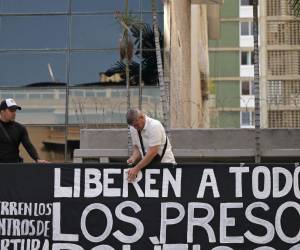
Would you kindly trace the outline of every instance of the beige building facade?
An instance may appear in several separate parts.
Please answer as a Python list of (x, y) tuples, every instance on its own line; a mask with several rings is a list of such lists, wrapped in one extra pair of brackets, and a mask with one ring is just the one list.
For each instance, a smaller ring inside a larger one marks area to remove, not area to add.
[(261, 14), (260, 19), (261, 34), (260, 38), (261, 44), (260, 52), (261, 64), (261, 82), (263, 98), (267, 101), (262, 106), (264, 120), (262, 122), (266, 127), (273, 128), (300, 128), (300, 17), (294, 16), (288, 3), (288, 0), (268, 0), (266, 1), (260, 1), (260, 10)]
[(208, 75), (209, 71), (208, 54), (208, 39), (218, 39), (219, 35), (219, 8), (223, 1), (196, 1), (169, 0), (165, 2), (165, 32), (165, 64), (169, 72), (166, 73), (170, 75), (170, 127), (175, 128), (186, 128), (209, 127), (208, 106)]

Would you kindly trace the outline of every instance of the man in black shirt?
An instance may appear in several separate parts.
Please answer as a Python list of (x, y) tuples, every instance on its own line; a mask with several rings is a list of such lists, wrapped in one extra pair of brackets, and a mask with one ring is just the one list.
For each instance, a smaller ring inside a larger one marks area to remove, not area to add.
[(22, 162), (22, 158), (19, 155), (19, 146), (21, 142), (29, 154), (33, 160), (34, 160), (38, 163), (48, 163), (47, 161), (39, 159), (38, 153), (33, 145), (30, 140), (28, 134), (27, 130), (25, 126), (15, 121), (16, 114), (16, 110), (21, 110), (21, 107), (17, 105), (13, 99), (9, 98), (4, 100), (0, 103), (0, 163), (15, 163)]

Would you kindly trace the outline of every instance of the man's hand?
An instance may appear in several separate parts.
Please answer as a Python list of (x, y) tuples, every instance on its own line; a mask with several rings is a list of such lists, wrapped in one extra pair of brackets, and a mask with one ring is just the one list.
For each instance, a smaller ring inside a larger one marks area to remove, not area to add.
[(135, 160), (131, 157), (128, 159), (127, 159), (126, 163), (127, 161), (127, 165), (129, 165), (129, 166), (133, 164), (134, 164)]
[(138, 161), (141, 159), (141, 155), (137, 146), (135, 144), (132, 149), (132, 155), (128, 158), (126, 163), (127, 163), (128, 166), (132, 166)]
[(127, 178), (128, 182), (133, 182), (136, 178), (138, 174), (139, 170), (140, 171), (136, 166), (128, 170), (127, 174), (128, 174)]
[[(132, 182), (136, 179), (138, 172), (149, 164), (153, 159), (158, 152), (160, 146), (158, 145), (156, 146), (150, 147), (144, 158), (135, 166), (133, 168), (129, 169), (128, 173), (128, 177), (127, 178), (128, 182)], [(127, 160), (127, 164), (129, 160), (133, 158), (131, 157)]]
[(38, 159), (37, 158), (36, 163), (51, 163), (45, 160)]

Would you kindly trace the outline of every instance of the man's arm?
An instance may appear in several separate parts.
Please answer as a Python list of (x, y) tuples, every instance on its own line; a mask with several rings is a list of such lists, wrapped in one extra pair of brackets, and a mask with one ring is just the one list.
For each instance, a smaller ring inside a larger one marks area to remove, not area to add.
[(137, 146), (138, 145), (133, 145), (132, 151), (132, 155), (130, 157), (127, 161), (127, 164), (131, 164), (136, 162), (140, 160), (141, 159), (141, 155), (139, 150)]
[(35, 148), (31, 142), (26, 128), (24, 127), (23, 135), (21, 141), (24, 147), (33, 160), (37, 162), (38, 163), (49, 163), (48, 161), (39, 159), (39, 157), (37, 152)]
[(128, 172), (128, 181), (130, 182), (134, 181), (139, 171), (148, 165), (158, 153), (160, 148), (160, 145), (156, 145), (158, 146), (154, 146), (150, 147), (145, 156), (135, 167), (131, 168)]

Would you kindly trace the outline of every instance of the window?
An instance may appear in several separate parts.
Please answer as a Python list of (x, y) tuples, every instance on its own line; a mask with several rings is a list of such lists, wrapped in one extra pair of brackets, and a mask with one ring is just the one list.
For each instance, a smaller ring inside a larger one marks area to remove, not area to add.
[(242, 81), (241, 84), (241, 95), (254, 95), (254, 82), (252, 81)]
[[(100, 82), (99, 74), (112, 69), (118, 71), (122, 70), (122, 65), (117, 63), (120, 59), (119, 50), (119, 43), (122, 32), (122, 27), (115, 18), (115, 11), (124, 11), (126, 1), (122, 0), (107, 1), (103, 0), (92, 0), (86, 1), (74, 0), (0, 0), (0, 87), (19, 87), (35, 83), (53, 81), (49, 68), (50, 64), (56, 81), (72, 84)], [(148, 50), (146, 54), (139, 51), (138, 43), (140, 38), (139, 34), (131, 37), (134, 43), (134, 82), (139, 82), (139, 68), (143, 65), (142, 74), (144, 78), (145, 85), (157, 85), (157, 74), (149, 73), (152, 61), (148, 59), (155, 55), (155, 48), (151, 42), (143, 48)], [(146, 39), (151, 39), (152, 27), (151, 0), (128, 0), (129, 10), (133, 17), (146, 25), (145, 32), (149, 31), (149, 36), (145, 35), (144, 45)], [(164, 5), (162, 0), (157, 0), (158, 19), (161, 33), (163, 35)], [(144, 67), (142, 60), (147, 61), (148, 67)], [(149, 74), (152, 76), (151, 81), (146, 81)]]
[[(111, 1), (103, 0), (90, 0), (86, 1), (78, 0), (72, 0), (71, 3), (72, 7), (72, 11), (73, 13), (78, 12), (116, 12), (114, 11), (119, 10), (121, 11), (125, 9), (125, 1), (123, 0), (115, 0)], [(133, 12), (139, 11), (141, 7), (141, 9), (148, 12), (151, 11), (151, 1), (147, 0), (129, 0), (128, 2), (130, 11)], [(163, 1), (159, 0), (155, 0), (157, 1), (157, 10), (159, 11), (163, 11)]]
[(254, 65), (254, 51), (242, 51), (241, 54), (241, 65)]
[(241, 0), (241, 6), (244, 6), (253, 5), (253, 0)]
[[(121, 29), (120, 25), (114, 20), (114, 16), (111, 14), (103, 15), (73, 15), (72, 20), (72, 49), (88, 49), (99, 48), (101, 45), (101, 49), (118, 49), (119, 44)], [(109, 35), (104, 35), (108, 32), (109, 30)]]
[(254, 125), (254, 112), (250, 111), (244, 111), (242, 112), (241, 113), (241, 127), (253, 127)]
[(241, 52), (241, 65), (247, 65), (248, 63), (248, 52)]
[[(121, 11), (124, 10), (125, 6), (125, 1), (121, 0), (105, 1), (92, 0), (86, 1), (78, 0), (74, 0), (71, 2), (72, 8), (72, 12), (95, 12), (93, 11), (100, 12), (98, 11), (107, 12), (113, 12), (117, 10)], [(138, 0), (132, 0), (128, 2), (129, 6), (130, 11), (138, 11), (139, 5)]]
[(0, 49), (62, 49), (66, 48), (67, 40), (67, 16), (2, 16), (0, 22)]
[(0, 12), (5, 13), (39, 13), (60, 12), (64, 12), (64, 13), (68, 11), (69, 1), (70, 0), (25, 0), (27, 1), (21, 0), (1, 0), (0, 3)]
[(269, 94), (272, 96), (277, 96), (282, 95), (283, 83), (284, 82), (280, 81), (272, 80), (274, 81), (269, 81)]
[[(115, 11), (124, 12), (126, 0), (87, 0), (0, 0), (0, 98), (14, 98), (25, 110), (18, 115), (18, 121), (28, 125), (34, 123), (33, 136), (39, 138), (37, 150), (47, 155), (46, 160), (62, 162), (62, 156), (69, 161), (75, 146), (78, 142), (73, 141), (73, 136), (82, 125), (87, 126), (94, 124), (126, 123), (125, 118), (127, 107), (127, 91), (123, 73), (124, 65), (120, 63), (119, 42), (122, 35), (122, 27), (115, 17)], [(143, 106), (147, 113), (153, 113), (155, 117), (162, 119), (161, 106), (157, 99), (159, 88), (145, 85), (156, 85), (158, 77), (154, 67), (155, 47), (153, 43), (151, 0), (128, 0), (130, 14), (138, 22), (144, 23), (146, 27), (142, 34), (144, 36), (142, 51), (138, 45), (140, 37), (138, 32), (131, 36), (135, 44), (131, 79), (133, 84), (137, 85), (141, 79), (145, 86), (142, 95)], [(164, 12), (164, 4), (162, 0), (156, 0), (157, 4), (159, 27), (163, 36)], [(62, 138), (60, 134), (73, 130), (68, 138)], [(102, 81), (100, 77), (107, 72), (106, 81)], [(138, 93), (138, 87), (132, 87), (131, 94), (134, 90)], [(138, 98), (139, 94), (131, 95), (135, 100)], [(161, 36), (161, 50), (163, 51), (163, 40)], [(49, 140), (49, 136), (59, 140)], [(50, 131), (44, 133), (40, 131)], [(71, 139), (72, 143), (67, 142)], [(140, 70), (142, 74), (140, 79)]]
[(249, 36), (253, 35), (253, 22), (249, 21), (250, 22), (242, 22), (240, 23), (241, 35), (244, 36)]
[(52, 67), (53, 72), (56, 79), (61, 82), (66, 82), (65, 70), (66, 72), (66, 54), (62, 52), (46, 52), (42, 53), (26, 52), (21, 52), (17, 53), (11, 52), (4, 52), (0, 54), (0, 67), (1, 71), (0, 78), (0, 85), (10, 84), (8, 86), (23, 86), (32, 83), (49, 81), (51, 79), (48, 70), (48, 65), (49, 63)]
[(273, 80), (268, 82), (268, 102), (271, 104), (277, 104), (284, 103), (284, 94), (283, 81), (277, 81)]
[(113, 67), (113, 62), (117, 62), (119, 60), (119, 56), (118, 51), (113, 50), (111, 51), (94, 51), (88, 52), (84, 51), (80, 52), (72, 52), (70, 56), (70, 82), (77, 84), (78, 83), (99, 82), (99, 74), (104, 72)]

